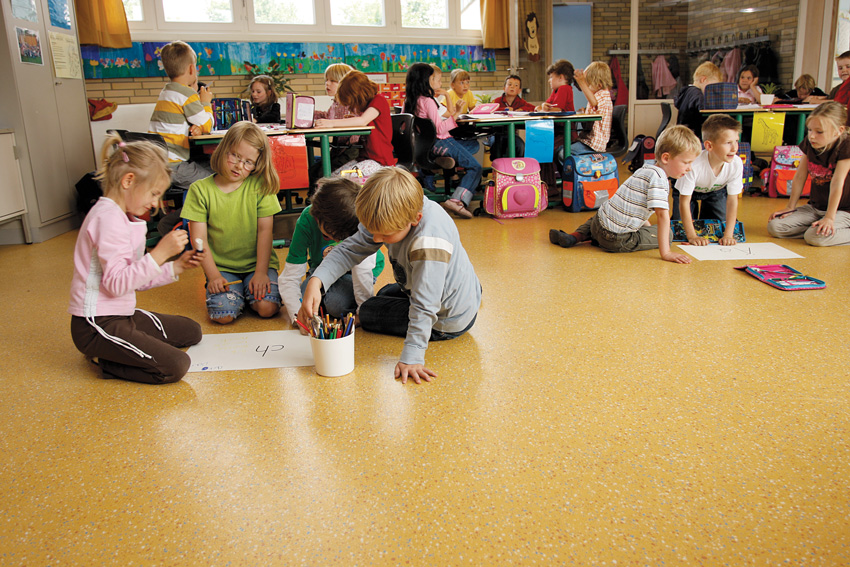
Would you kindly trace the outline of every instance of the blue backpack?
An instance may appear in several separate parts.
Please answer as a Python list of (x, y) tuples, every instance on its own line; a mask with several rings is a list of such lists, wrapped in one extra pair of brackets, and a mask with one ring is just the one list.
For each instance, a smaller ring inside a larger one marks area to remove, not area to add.
[(562, 187), (563, 193), (563, 202), (567, 210), (573, 212), (599, 209), (619, 188), (618, 170), (615, 158), (609, 154), (583, 154), (567, 158), (564, 163), (564, 174)]

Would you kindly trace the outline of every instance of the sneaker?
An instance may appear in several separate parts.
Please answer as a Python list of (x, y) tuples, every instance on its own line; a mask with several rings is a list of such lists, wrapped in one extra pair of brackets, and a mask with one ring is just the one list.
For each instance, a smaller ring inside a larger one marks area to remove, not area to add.
[(456, 214), (458, 217), (468, 219), (473, 217), (473, 213), (466, 208), (462, 202), (456, 199), (451, 199), (442, 203), (442, 206), (447, 210)]
[(549, 239), (552, 244), (556, 244), (562, 247), (567, 248), (573, 247), (578, 243), (578, 239), (571, 234), (566, 233), (560, 230), (552, 229), (549, 232)]

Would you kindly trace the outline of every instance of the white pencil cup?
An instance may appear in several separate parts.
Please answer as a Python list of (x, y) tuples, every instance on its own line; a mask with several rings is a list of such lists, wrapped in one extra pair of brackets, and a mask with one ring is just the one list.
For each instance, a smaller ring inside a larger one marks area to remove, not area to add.
[(330, 377), (342, 376), (351, 373), (354, 369), (354, 329), (350, 334), (342, 338), (334, 339), (319, 339), (311, 337), (310, 341), (315, 363), (316, 372), (321, 376)]

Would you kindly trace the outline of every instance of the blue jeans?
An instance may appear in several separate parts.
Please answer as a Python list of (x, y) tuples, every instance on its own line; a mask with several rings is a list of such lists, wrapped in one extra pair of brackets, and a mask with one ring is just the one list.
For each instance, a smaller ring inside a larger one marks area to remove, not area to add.
[[(214, 294), (206, 293), (206, 304), (210, 318), (217, 319), (229, 316), (237, 318), (243, 310), (246, 302), (250, 305), (258, 301), (249, 290), (249, 285), (254, 276), (254, 271), (242, 274), (237, 274), (221, 271), (222, 276), (229, 281), (243, 280), (241, 282), (228, 286), (230, 291)], [(269, 268), (268, 273), (270, 281), (270, 291), (262, 300), (281, 306), (282, 301), (278, 289), (278, 275), (276, 270)]]
[[(396, 282), (385, 286), (373, 297), (364, 302), (361, 306), (359, 315), (362, 328), (367, 331), (395, 336), (406, 337), (409, 323), (410, 299)], [(432, 329), (429, 341), (435, 341), (452, 339), (462, 335), (472, 328), (477, 317), (477, 313), (467, 327), (458, 332), (445, 332)]]
[[(454, 159), (457, 165), (464, 168), (466, 172), (461, 180), (459, 187), (453, 192), (451, 199), (461, 200), (467, 207), (480, 183), (483, 169), (474, 156), (479, 148), (478, 140), (457, 140), (450, 137), (443, 140), (437, 140), (432, 149), (432, 153), (438, 156), (450, 157)], [(433, 188), (433, 174), (426, 174), (424, 181), (426, 187)]]
[[(694, 192), (691, 196), (690, 207), (692, 219), (717, 219), (722, 221), (726, 221), (726, 213), (727, 193), (725, 187), (721, 189), (707, 193), (703, 192)], [(674, 187), (673, 192), (673, 209), (671, 212), (671, 220), (681, 220), (679, 204), (680, 194)]]

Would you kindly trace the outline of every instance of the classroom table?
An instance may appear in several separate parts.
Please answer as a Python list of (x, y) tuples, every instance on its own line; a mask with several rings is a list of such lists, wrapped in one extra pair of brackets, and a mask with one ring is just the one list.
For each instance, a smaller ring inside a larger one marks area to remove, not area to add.
[[(743, 118), (745, 114), (751, 116), (756, 113), (767, 112), (782, 112), (793, 115), (797, 118), (797, 131), (796, 144), (801, 143), (805, 136), (805, 122), (807, 117), (818, 105), (789, 105), (775, 104), (767, 107), (750, 107), (725, 110), (700, 110), (703, 115), (709, 115), (721, 113), (730, 115), (738, 121), (743, 126)], [(740, 140), (743, 133), (739, 137)]]
[[(319, 139), (323, 169), (323, 177), (331, 177), (330, 138), (336, 136), (368, 136), (373, 129), (372, 125), (362, 127), (337, 127), (302, 129), (263, 130), (268, 136), (285, 135), (303, 135), (307, 140), (317, 138)], [(190, 137), (190, 142), (199, 146), (204, 145), (217, 144), (224, 135), (225, 131), (216, 131), (210, 134)]]
[(508, 157), (516, 157), (515, 138), (517, 125), (524, 126), (526, 122), (538, 120), (551, 120), (556, 123), (563, 123), (565, 127), (564, 140), (564, 153), (566, 159), (572, 155), (569, 141), (571, 137), (572, 124), (576, 122), (589, 122), (602, 120), (602, 116), (598, 114), (575, 114), (568, 116), (562, 116), (554, 115), (550, 116), (508, 115), (491, 114), (489, 115), (468, 115), (458, 120), (458, 124), (469, 124), (476, 128), (493, 126), (506, 127), (508, 144)]

